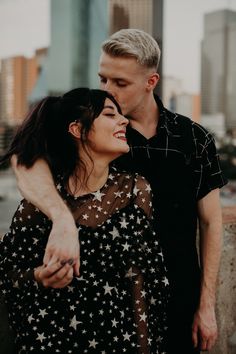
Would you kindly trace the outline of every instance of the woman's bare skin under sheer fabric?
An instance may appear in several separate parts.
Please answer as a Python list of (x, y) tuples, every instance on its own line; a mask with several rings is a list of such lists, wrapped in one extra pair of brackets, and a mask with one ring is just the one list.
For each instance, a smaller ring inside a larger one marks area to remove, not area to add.
[(168, 283), (158, 238), (151, 225), (152, 213), (150, 186), (143, 177), (121, 173), (111, 170), (106, 184), (98, 191), (79, 197), (74, 197), (68, 193), (62, 177), (57, 182), (57, 188), (70, 208), (78, 226), (81, 249), (81, 276), (74, 278), (70, 285), (62, 289), (42, 288), (29, 275), (35, 267), (41, 265), (51, 225), (51, 221), (31, 204), (23, 200), (14, 215), (9, 233), (5, 235), (0, 247), (1, 254), (0, 263), (1, 287), (4, 292), (9, 311), (12, 326), (16, 333), (17, 349), (23, 353), (44, 351), (56, 353), (129, 353), (148, 354), (165, 353), (166, 309), (168, 294)]

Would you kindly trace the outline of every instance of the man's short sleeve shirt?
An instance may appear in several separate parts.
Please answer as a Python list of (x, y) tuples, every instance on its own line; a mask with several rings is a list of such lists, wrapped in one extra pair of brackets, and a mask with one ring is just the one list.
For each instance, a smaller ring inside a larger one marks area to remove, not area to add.
[[(178, 166), (176, 161), (182, 156), (186, 164), (191, 166), (192, 176), (194, 182), (193, 187), (196, 200), (201, 199), (213, 189), (220, 188), (228, 182), (222, 172), (213, 136), (203, 127), (190, 119), (175, 113), (168, 111), (163, 105), (159, 98), (155, 96), (158, 105), (160, 116), (156, 134), (152, 138), (147, 139), (141, 134), (133, 128), (129, 127), (127, 132), (128, 142), (130, 146), (130, 152), (118, 159), (118, 166), (126, 170), (131, 170), (139, 173), (145, 176), (151, 183), (154, 193), (160, 189), (168, 187), (162, 184), (170, 183), (170, 175), (175, 176), (178, 171), (179, 179), (184, 178), (185, 169)], [(167, 164), (166, 173), (167, 177), (158, 179), (158, 169), (163, 169)]]

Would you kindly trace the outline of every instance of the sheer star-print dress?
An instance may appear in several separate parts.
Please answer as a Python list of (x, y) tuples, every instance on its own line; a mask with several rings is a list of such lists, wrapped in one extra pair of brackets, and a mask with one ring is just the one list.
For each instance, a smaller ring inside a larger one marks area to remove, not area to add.
[(121, 173), (111, 170), (106, 184), (99, 191), (80, 197), (74, 197), (67, 192), (61, 177), (56, 187), (72, 211), (78, 226), (81, 249), (81, 262), (80, 277), (74, 277), (70, 285), (62, 289), (44, 288), (33, 279), (32, 270), (41, 264), (51, 227), (51, 221), (34, 206), (25, 200), (21, 202), (13, 218), (10, 230), (4, 237), (0, 245), (0, 287), (8, 307), (10, 323), (16, 335), (16, 345), (19, 353), (79, 353), (110, 354), (114, 353), (165, 354), (166, 310), (168, 295), (168, 282), (158, 238), (151, 226), (151, 187), (143, 177)]

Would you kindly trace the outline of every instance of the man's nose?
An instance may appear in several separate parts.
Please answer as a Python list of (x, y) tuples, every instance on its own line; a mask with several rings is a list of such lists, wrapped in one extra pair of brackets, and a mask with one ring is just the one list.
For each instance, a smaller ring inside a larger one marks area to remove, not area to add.
[(113, 86), (111, 82), (109, 81), (107, 81), (105, 85), (104, 89), (110, 93), (114, 98), (115, 96), (115, 91)]

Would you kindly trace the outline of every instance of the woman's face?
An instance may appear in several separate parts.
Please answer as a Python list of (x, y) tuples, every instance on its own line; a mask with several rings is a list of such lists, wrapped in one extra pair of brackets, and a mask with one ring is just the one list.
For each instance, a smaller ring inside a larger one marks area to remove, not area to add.
[(124, 153), (126, 153), (129, 151), (129, 147), (127, 143), (126, 134), (126, 128), (128, 123), (128, 119), (123, 116), (118, 112), (117, 108), (113, 102), (108, 98), (106, 98), (103, 110), (100, 114), (94, 121), (91, 129), (88, 135), (88, 139), (90, 151), (92, 153), (106, 157), (112, 160)]

